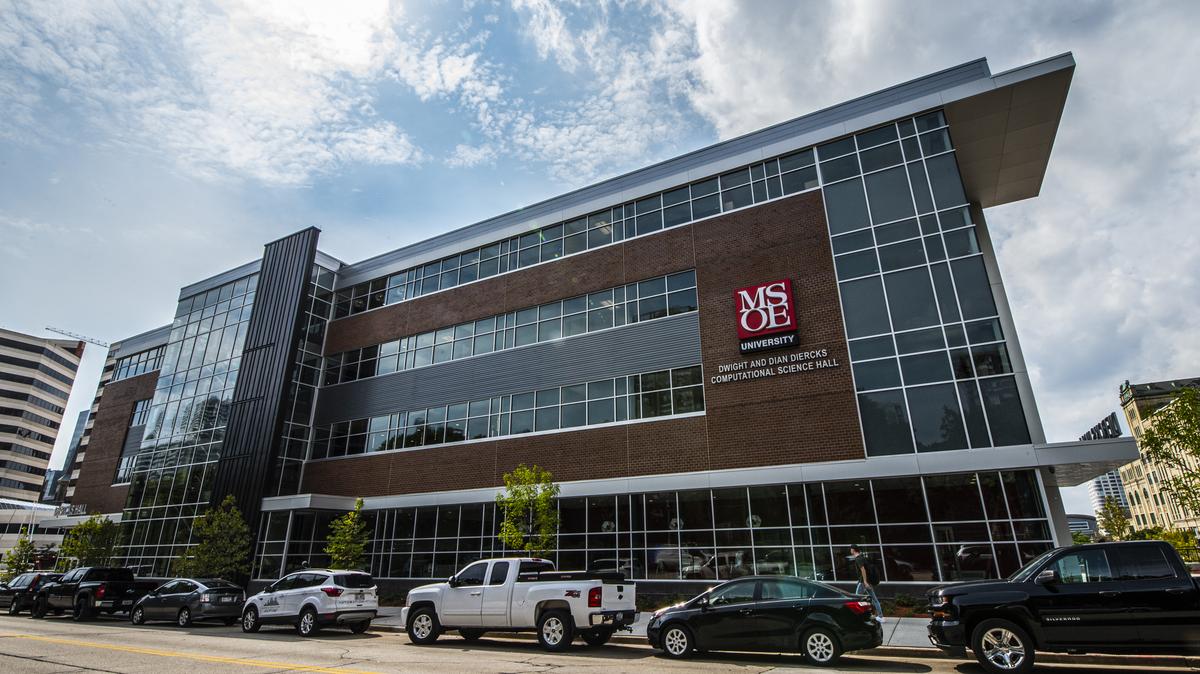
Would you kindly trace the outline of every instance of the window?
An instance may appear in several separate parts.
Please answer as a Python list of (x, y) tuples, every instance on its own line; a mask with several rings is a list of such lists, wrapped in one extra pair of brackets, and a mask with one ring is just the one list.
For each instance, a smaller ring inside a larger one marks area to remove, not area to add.
[(479, 562), (469, 566), (458, 574), (455, 577), (458, 585), (465, 586), (476, 586), (483, 585), (488, 562)]
[(489, 586), (503, 585), (507, 577), (510, 562), (502, 561), (493, 564), (488, 581)]
[(713, 606), (721, 606), (754, 602), (755, 581), (742, 581), (733, 583), (714, 589), (710, 594), (709, 604)]
[(800, 599), (808, 599), (814, 597), (817, 586), (815, 584), (797, 580), (763, 580), (761, 584), (761, 601)]
[(1105, 582), (1113, 580), (1108, 559), (1104, 549), (1092, 549), (1068, 553), (1060, 557), (1053, 563), (1052, 568), (1057, 572), (1060, 582), (1066, 584), (1097, 582)]
[(912, 452), (913, 448), (903, 391), (894, 390), (860, 394), (859, 399), (860, 414), (865, 437), (868, 455), (877, 456)]

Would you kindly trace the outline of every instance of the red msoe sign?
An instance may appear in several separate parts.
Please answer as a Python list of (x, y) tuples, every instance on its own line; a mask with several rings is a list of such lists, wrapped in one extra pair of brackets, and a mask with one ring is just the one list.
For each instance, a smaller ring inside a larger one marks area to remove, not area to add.
[(797, 342), (795, 334), (785, 335), (779, 333), (794, 333), (798, 327), (794, 308), (792, 283), (790, 279), (776, 281), (734, 290), (738, 337), (742, 340), (740, 351), (744, 353), (766, 349), (793, 345)]

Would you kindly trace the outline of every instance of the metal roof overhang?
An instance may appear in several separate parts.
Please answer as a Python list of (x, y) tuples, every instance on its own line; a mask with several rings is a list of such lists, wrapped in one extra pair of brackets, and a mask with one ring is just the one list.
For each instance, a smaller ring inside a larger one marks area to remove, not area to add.
[(960, 169), (969, 200), (985, 208), (1029, 198), (1039, 194), (1070, 86), (1075, 66), (1073, 58), (1067, 54), (993, 76), (988, 82), (993, 88), (945, 104), (944, 110), (949, 121)]

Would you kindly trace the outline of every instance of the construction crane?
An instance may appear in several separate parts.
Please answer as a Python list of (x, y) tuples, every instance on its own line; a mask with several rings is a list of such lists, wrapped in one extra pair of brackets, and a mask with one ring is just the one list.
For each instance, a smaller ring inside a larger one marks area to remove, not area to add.
[(48, 331), (85, 341), (92, 344), (106, 348), (110, 347), (109, 343), (72, 332), (48, 326), (44, 329)]

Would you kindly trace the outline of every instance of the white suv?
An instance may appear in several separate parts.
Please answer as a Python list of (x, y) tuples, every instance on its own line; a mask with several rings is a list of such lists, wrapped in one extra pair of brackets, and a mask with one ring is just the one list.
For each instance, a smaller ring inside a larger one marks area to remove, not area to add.
[(257, 632), (263, 624), (293, 624), (300, 635), (306, 637), (314, 635), (324, 625), (346, 625), (355, 633), (365, 632), (378, 612), (377, 586), (371, 576), (365, 572), (342, 570), (306, 569), (285, 576), (258, 593), (248, 598), (242, 610), (241, 624), (244, 632)]

